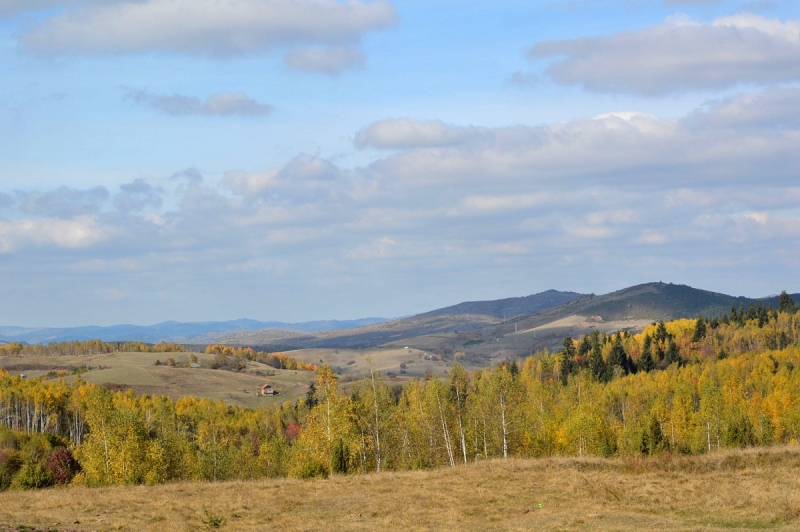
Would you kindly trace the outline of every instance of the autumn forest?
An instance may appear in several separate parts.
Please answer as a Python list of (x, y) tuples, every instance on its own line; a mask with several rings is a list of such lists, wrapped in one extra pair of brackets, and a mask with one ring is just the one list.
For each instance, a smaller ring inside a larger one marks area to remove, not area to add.
[[(640, 332), (593, 333), (577, 338), (566, 337), (559, 352), (544, 351), (471, 373), (454, 361), (445, 378), (422, 378), (399, 386), (374, 370), (345, 388), (328, 365), (317, 367), (245, 349), (211, 346), (219, 364), (235, 365), (237, 358), (257, 356), (307, 372), (313, 384), (304, 398), (252, 410), (196, 397), (169, 398), (109, 390), (81, 379), (24, 379), (0, 372), (0, 489), (37, 489), (57, 484), (112, 485), (282, 477), (308, 478), (381, 471), (452, 467), (493, 458), (517, 457), (700, 454), (727, 448), (796, 443), (800, 437), (800, 314), (794, 302), (785, 295), (776, 309), (759, 306), (732, 308), (723, 316), (654, 323)], [(75, 343), (74, 350), (106, 349), (110, 346)], [(32, 347), (6, 347), (12, 356)]]

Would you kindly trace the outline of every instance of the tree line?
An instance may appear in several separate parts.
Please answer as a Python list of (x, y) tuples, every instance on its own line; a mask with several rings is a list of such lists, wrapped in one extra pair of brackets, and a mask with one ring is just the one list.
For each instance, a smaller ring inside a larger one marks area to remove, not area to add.
[(102, 354), (118, 352), (187, 352), (186, 348), (180, 344), (162, 342), (154, 344), (139, 342), (104, 342), (100, 340), (88, 340), (84, 341), (52, 342), (47, 344), (40, 343), (32, 345), (16, 342), (0, 345), (0, 356), (73, 356)]
[(593, 333), (577, 339), (568, 338), (559, 353), (539, 352), (530, 357), (471, 372), (455, 363), (446, 377), (413, 380), (402, 386), (392, 384), (375, 371), (345, 390), (329, 366), (321, 366), (305, 397), (268, 408), (246, 409), (207, 399), (136, 395), (131, 391), (113, 393), (89, 382), (26, 380), (0, 373), (0, 486), (38, 487), (65, 480), (90, 485), (153, 483), (181, 480), (217, 480), (291, 476), (305, 477), (456, 466), (493, 458), (551, 456), (556, 455), (597, 456), (707, 453), (722, 448), (795, 443), (800, 439), (800, 316), (794, 307), (767, 310), (765, 319), (750, 316), (722, 319), (677, 320), (649, 325), (640, 333)]
[(282, 352), (271, 352), (257, 351), (249, 347), (234, 347), (218, 345), (209, 345), (206, 349), (206, 354), (215, 354), (215, 359), (213, 365), (217, 368), (245, 369), (247, 360), (259, 362), (277, 369), (309, 371), (317, 371), (317, 366), (311, 363), (305, 362), (290, 356)]

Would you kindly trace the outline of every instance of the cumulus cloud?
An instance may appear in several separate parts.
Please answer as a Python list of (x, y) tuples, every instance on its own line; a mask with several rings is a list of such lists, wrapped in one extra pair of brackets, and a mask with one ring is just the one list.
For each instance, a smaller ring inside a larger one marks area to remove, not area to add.
[(372, 163), (371, 170), (390, 179), (430, 186), (443, 183), (477, 186), (486, 179), (502, 179), (520, 183), (569, 183), (573, 186), (586, 186), (595, 183), (659, 187), (691, 185), (699, 181), (716, 185), (748, 182), (757, 174), (769, 173), (771, 181), (787, 184), (796, 179), (793, 165), (800, 165), (800, 155), (794, 147), (798, 140), (798, 131), (791, 129), (761, 131), (742, 130), (735, 135), (707, 124), (701, 127), (696, 121), (659, 119), (636, 113), (613, 113), (590, 119), (579, 120), (539, 127), (520, 126), (490, 129), (492, 140), (480, 144), (404, 151)]
[(636, 31), (623, 31), (613, 35), (538, 42), (527, 52), (531, 59), (554, 59), (545, 70), (551, 79), (562, 85), (578, 84), (593, 92), (625, 92), (652, 95), (732, 87), (742, 84), (767, 84), (800, 80), (800, 21), (768, 19), (759, 15), (744, 13), (738, 15), (719, 18), (708, 24), (697, 23), (685, 16), (671, 17), (661, 24)]
[(693, 112), (689, 118), (689, 122), (708, 127), (742, 127), (795, 128), (800, 127), (800, 88), (771, 88), (763, 91), (739, 95), (726, 99), (709, 102), (709, 109)]
[(109, 198), (109, 194), (106, 188), (101, 186), (86, 190), (74, 189), (66, 186), (62, 186), (55, 190), (43, 192), (38, 191), (28, 192), (16, 192), (20, 202), (20, 210), (26, 214), (50, 216), (65, 218), (96, 213), (100, 211), (103, 205)]
[(176, 181), (185, 180), (188, 184), (193, 185), (197, 185), (203, 182), (203, 177), (199, 170), (195, 167), (191, 167), (180, 171), (170, 176), (170, 180)]
[(22, 42), (27, 50), (43, 54), (76, 53), (120, 53), (163, 52), (225, 56), (258, 53), (278, 47), (312, 44), (337, 45), (356, 42), (367, 32), (383, 28), (395, 23), (398, 17), (394, 6), (386, 0), (369, 1), (353, 0), (344, 3), (331, 0), (131, 0), (112, 2), (89, 2), (49, 18), (22, 34)]
[(171, 115), (200, 115), (223, 116), (227, 115), (254, 116), (267, 115), (273, 108), (269, 105), (263, 104), (249, 97), (243, 92), (223, 92), (210, 95), (206, 100), (195, 97), (175, 94), (171, 95), (155, 95), (143, 90), (130, 92), (126, 97), (138, 104), (145, 105)]
[(363, 67), (366, 59), (363, 53), (357, 48), (350, 46), (335, 46), (324, 48), (299, 48), (288, 50), (284, 57), (285, 64), (293, 69), (326, 74), (335, 74), (347, 68)]
[(371, 147), (381, 149), (413, 148), (453, 146), (464, 144), (471, 141), (491, 139), (492, 135), (488, 129), (470, 126), (466, 127), (449, 125), (437, 120), (423, 122), (411, 119), (388, 119), (375, 122), (358, 132), (355, 138), (355, 145), (360, 148)]
[(133, 182), (120, 185), (120, 192), (114, 196), (113, 202), (115, 207), (122, 212), (135, 212), (140, 211), (148, 207), (157, 208), (161, 207), (163, 202), (160, 194), (161, 191), (140, 178), (133, 181)]
[(53, 219), (29, 219), (6, 221), (0, 221), (0, 252), (8, 253), (31, 247), (52, 246), (60, 248), (81, 248), (88, 247), (102, 240), (107, 236), (103, 227), (97, 222), (96, 218), (89, 216), (81, 216), (69, 220)]
[(250, 200), (267, 200), (277, 203), (303, 203), (314, 202), (322, 198), (331, 199), (345, 185), (346, 179), (339, 179), (347, 173), (330, 162), (324, 159), (304, 154), (300, 154), (283, 167), (252, 173), (230, 172), (225, 175), (223, 182), (232, 192)]
[[(176, 173), (162, 191), (142, 179), (125, 184), (108, 202), (99, 191), (94, 205), (89, 191), (57, 190), (38, 192), (37, 200), (19, 195), (0, 220), (3, 275), (22, 279), (33, 263), (49, 273), (41, 277), (74, 280), (102, 275), (107, 285), (129, 295), (130, 304), (159, 302), (172, 312), (191, 304), (236, 301), (228, 311), (251, 314), (257, 307), (242, 307), (248, 301), (285, 306), (295, 301), (307, 312), (307, 302), (344, 301), (359, 308), (380, 294), (382, 300), (451, 287), (454, 300), (463, 296), (463, 286), (478, 285), (487, 278), (506, 280), (508, 293), (526, 293), (534, 271), (542, 289), (573, 284), (573, 279), (611, 279), (618, 284), (660, 279), (690, 282), (675, 272), (690, 272), (700, 287), (719, 288), (699, 279), (714, 280), (726, 272), (737, 278), (751, 264), (764, 284), (752, 290), (774, 293), (774, 276), (763, 277), (764, 267), (774, 268), (788, 279), (796, 278), (800, 240), (800, 191), (795, 170), (800, 166), (800, 125), (771, 111), (774, 102), (791, 102), (792, 91), (772, 89), (708, 103), (683, 119), (665, 119), (628, 110), (550, 125), (479, 128), (409, 120), (407, 133), (365, 134), (364, 145), (390, 147), (394, 150), (361, 167), (345, 168), (324, 158), (301, 154), (274, 168), (226, 173), (220, 182), (192, 167)], [(344, 289), (344, 279), (355, 280), (356, 289)], [(71, 201), (42, 200), (64, 196)], [(173, 302), (175, 293), (186, 299)]]

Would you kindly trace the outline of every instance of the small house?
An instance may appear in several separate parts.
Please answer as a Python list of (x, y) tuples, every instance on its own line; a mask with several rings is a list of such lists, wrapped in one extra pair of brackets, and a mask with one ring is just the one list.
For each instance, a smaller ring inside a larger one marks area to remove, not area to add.
[(265, 383), (260, 387), (259, 391), (259, 395), (266, 396), (272, 396), (277, 394), (277, 391), (273, 388), (271, 384)]

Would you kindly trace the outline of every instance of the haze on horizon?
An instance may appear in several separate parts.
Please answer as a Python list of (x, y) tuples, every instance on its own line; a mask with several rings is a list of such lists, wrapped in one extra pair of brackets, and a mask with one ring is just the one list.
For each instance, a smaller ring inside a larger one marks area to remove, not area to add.
[(408, 315), (464, 301), (521, 296), (550, 289), (602, 293), (649, 281), (675, 282), (728, 294), (755, 297), (800, 289), (800, 11), (797, 2), (667, 1), (458, 2), (443, 0), (0, 0), (0, 240), (0, 325), (65, 326), (237, 319), (296, 321)]

